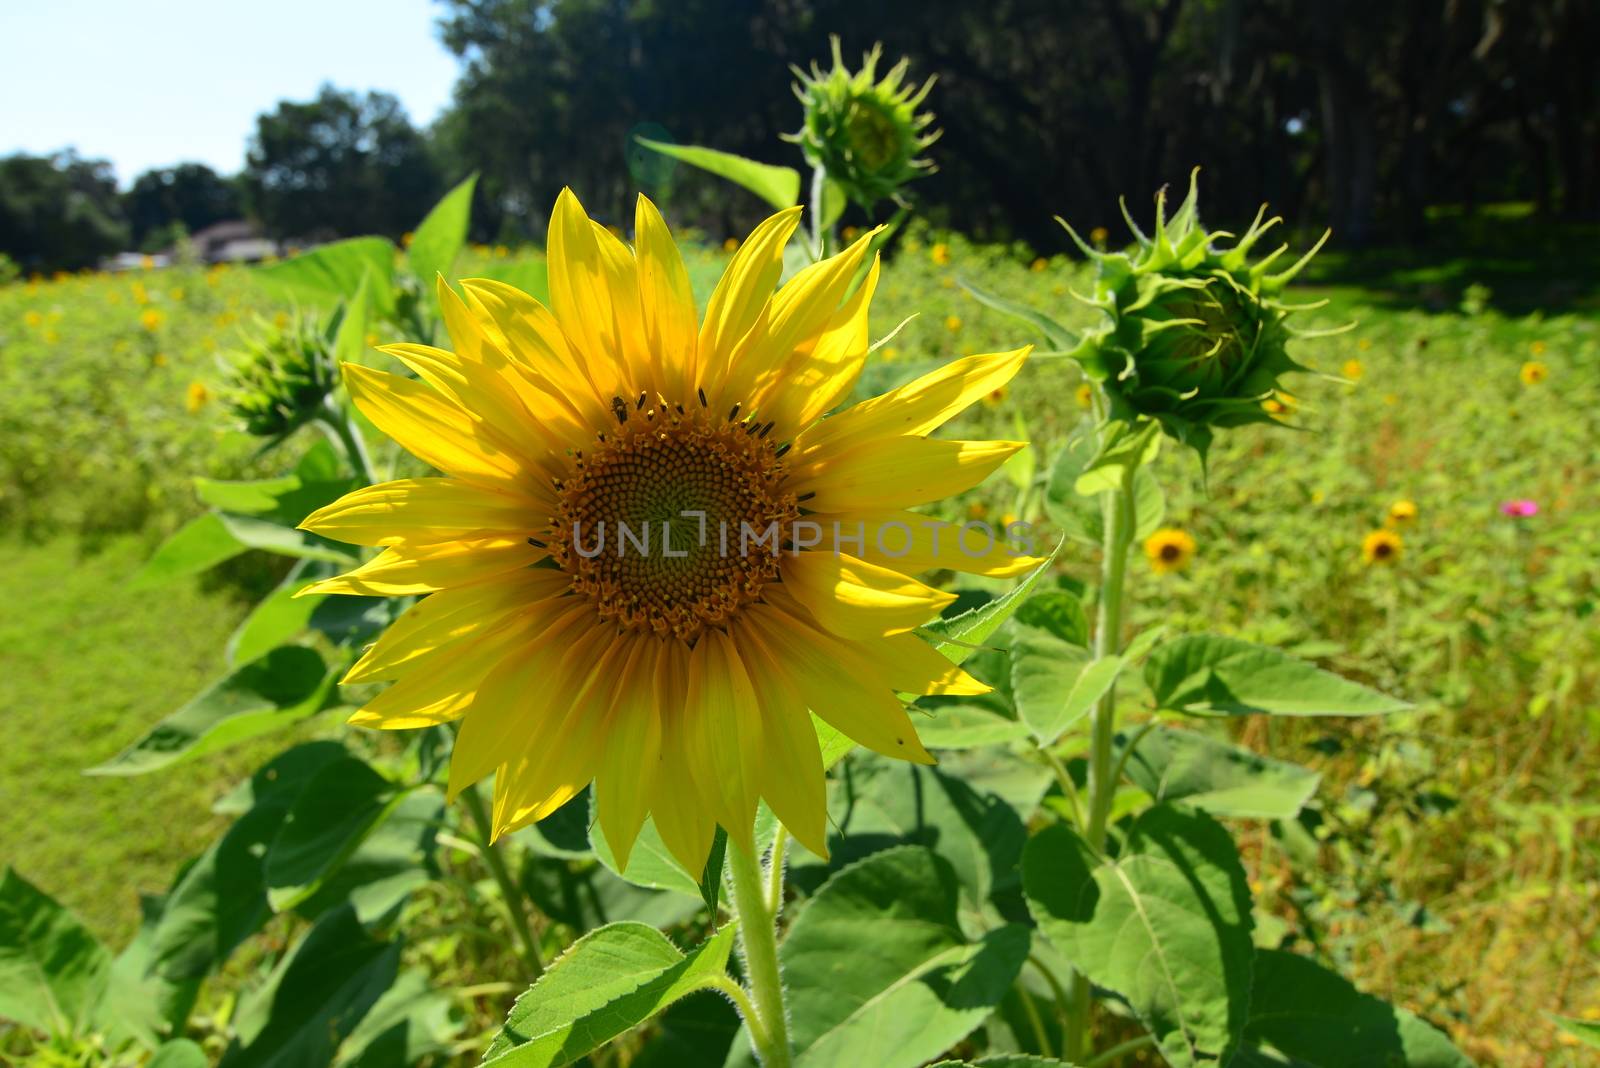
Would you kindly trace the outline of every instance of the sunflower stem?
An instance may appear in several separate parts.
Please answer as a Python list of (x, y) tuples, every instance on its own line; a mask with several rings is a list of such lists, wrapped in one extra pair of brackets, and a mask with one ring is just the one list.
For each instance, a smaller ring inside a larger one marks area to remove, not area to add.
[(789, 1068), (792, 1064), (782, 978), (778, 959), (775, 923), (777, 910), (768, 908), (765, 880), (758, 856), (752, 828), (743, 828), (742, 838), (730, 837), (726, 858), (731, 878), (733, 910), (740, 926), (738, 931), (755, 1018), (746, 1020), (759, 1058), (764, 1068)]
[(816, 164), (813, 170), (810, 201), (811, 247), (813, 262), (819, 262), (827, 256), (828, 252), (825, 242), (825, 233), (823, 225), (824, 200), (827, 177), (826, 170), (821, 164)]
[(352, 416), (331, 398), (325, 399), (322, 410), (316, 418), (332, 440), (344, 453), (364, 485), (373, 485), (376, 481), (373, 465), (361, 431), (355, 424)]
[[(1135, 525), (1133, 487), (1136, 463), (1125, 464), (1120, 482), (1104, 499), (1103, 510), (1102, 572), (1093, 649), (1095, 660), (1118, 655), (1121, 647), (1123, 591), (1127, 560)], [(1103, 694), (1093, 713), (1088, 788), (1088, 816), (1084, 830), (1087, 843), (1097, 853), (1104, 850), (1109, 815), (1115, 795), (1120, 768), (1115, 764), (1115, 734), (1116, 690), (1114, 682)], [(1092, 992), (1087, 975), (1075, 971), (1071, 983), (1069, 1012), (1062, 1056), (1071, 1063), (1081, 1060), (1086, 1051)]]
[(478, 785), (464, 790), (461, 796), (477, 830), (482, 854), (499, 889), (522, 949), (522, 954), (532, 979), (536, 980), (544, 974), (544, 965), (537, 941), (531, 929), (520, 890), (512, 879), (499, 849), (493, 841), (491, 824)]

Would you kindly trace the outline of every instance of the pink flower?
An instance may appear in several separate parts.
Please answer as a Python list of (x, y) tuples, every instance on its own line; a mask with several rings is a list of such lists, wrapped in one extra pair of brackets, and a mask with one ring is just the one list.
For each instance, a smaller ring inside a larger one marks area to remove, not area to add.
[(1529, 499), (1514, 499), (1503, 502), (1500, 506), (1500, 511), (1507, 516), (1522, 518), (1536, 516), (1540, 510), (1536, 501)]

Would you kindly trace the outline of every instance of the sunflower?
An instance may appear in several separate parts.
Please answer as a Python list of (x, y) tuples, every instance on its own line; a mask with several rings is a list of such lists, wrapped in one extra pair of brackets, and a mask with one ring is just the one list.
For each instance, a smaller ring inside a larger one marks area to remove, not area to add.
[(1395, 527), (1408, 525), (1418, 519), (1419, 509), (1415, 502), (1408, 499), (1401, 499), (1393, 502), (1388, 509), (1387, 518), (1388, 525)]
[(809, 850), (825, 852), (824, 769), (812, 716), (876, 752), (930, 764), (899, 694), (980, 694), (982, 686), (913, 633), (954, 599), (908, 576), (935, 567), (1011, 576), (1038, 562), (1001, 544), (956, 546), (959, 529), (907, 510), (974, 487), (1024, 444), (929, 439), (927, 433), (1009, 381), (1028, 350), (961, 358), (907, 385), (822, 418), (851, 394), (868, 352), (868, 308), (880, 274), (867, 234), (840, 254), (804, 269), (774, 293), (799, 208), (771, 216), (738, 246), (700, 321), (681, 254), (653, 204), (640, 197), (632, 250), (589, 219), (570, 190), (554, 206), (548, 235), (549, 307), (501, 281), (464, 280), (464, 300), (439, 279), (438, 298), (455, 351), (407, 343), (384, 347), (421, 381), (347, 363), (343, 374), (354, 402), (376, 426), (444, 476), (402, 479), (360, 489), (307, 517), (305, 530), (383, 551), (351, 572), (309, 590), (370, 596), (423, 594), (356, 663), (345, 682), (396, 681), (352, 717), (353, 724), (400, 730), (460, 720), (449, 771), (450, 798), (493, 773), (495, 835), (543, 819), (593, 781), (599, 825), (623, 865), (647, 815), (686, 869), (700, 872), (719, 823), (737, 837), (751, 826), (760, 798)]
[(1543, 382), (1549, 377), (1549, 367), (1544, 363), (1537, 360), (1531, 360), (1524, 363), (1521, 368), (1519, 374), (1520, 379), (1525, 386), (1532, 386)]
[(1363, 540), (1361, 552), (1363, 562), (1368, 565), (1393, 563), (1400, 558), (1403, 548), (1403, 540), (1397, 532), (1387, 529), (1378, 529), (1367, 534)]
[(1362, 361), (1358, 359), (1352, 358), (1345, 361), (1342, 367), (1342, 376), (1352, 383), (1358, 382), (1364, 377), (1365, 367)]
[(1144, 541), (1144, 551), (1153, 569), (1160, 574), (1174, 573), (1185, 569), (1196, 551), (1196, 543), (1190, 534), (1180, 529), (1164, 528), (1154, 532)]

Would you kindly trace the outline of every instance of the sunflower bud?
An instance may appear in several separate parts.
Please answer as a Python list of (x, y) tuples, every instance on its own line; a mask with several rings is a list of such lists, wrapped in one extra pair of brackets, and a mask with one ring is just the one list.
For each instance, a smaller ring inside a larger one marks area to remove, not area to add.
[(1279, 300), (1285, 286), (1317, 252), (1327, 235), (1293, 266), (1274, 274), (1268, 268), (1288, 247), (1283, 246), (1253, 264), (1247, 260), (1251, 249), (1281, 219), (1265, 219), (1265, 205), (1245, 234), (1224, 245), (1235, 235), (1205, 230), (1198, 218), (1196, 171), (1187, 197), (1170, 219), (1165, 215), (1165, 193), (1158, 194), (1155, 231), (1148, 237), (1129, 219), (1137, 244), (1129, 251), (1103, 252), (1067, 231), (1098, 267), (1092, 302), (1106, 314), (1104, 325), (1086, 335), (1075, 353), (1089, 376), (1101, 382), (1109, 400), (1113, 419), (1155, 418), (1167, 434), (1205, 454), (1214, 429), (1277, 420), (1268, 401), (1281, 391), (1280, 376), (1305, 369), (1288, 354), (1287, 343), (1299, 334), (1286, 324), (1292, 312), (1305, 309)]
[(281, 326), (259, 320), (257, 334), (244, 340), (244, 348), (228, 357), (229, 384), (223, 400), (251, 435), (272, 439), (285, 436), (320, 413), (337, 382), (332, 342), (311, 318), (297, 314)]
[(807, 160), (837, 182), (852, 201), (869, 210), (876, 201), (894, 196), (902, 184), (934, 172), (933, 162), (916, 156), (938, 138), (940, 131), (925, 132), (935, 116), (916, 112), (936, 81), (931, 77), (918, 88), (903, 83), (910, 61), (902, 58), (880, 81), (875, 73), (882, 49), (881, 43), (864, 55), (861, 69), (853, 74), (844, 64), (838, 36), (832, 38), (833, 69), (824, 73), (814, 62), (810, 74), (792, 67), (799, 80), (793, 88), (805, 109), (804, 125), (798, 133), (784, 136), (800, 146)]

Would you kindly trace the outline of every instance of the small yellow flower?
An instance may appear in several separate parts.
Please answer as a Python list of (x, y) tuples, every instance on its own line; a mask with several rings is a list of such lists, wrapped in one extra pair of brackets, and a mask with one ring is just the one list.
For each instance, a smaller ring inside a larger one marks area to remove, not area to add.
[(946, 243), (940, 242), (933, 245), (931, 252), (931, 257), (934, 263), (941, 266), (948, 265), (951, 260), (950, 250)]
[(846, 226), (842, 229), (841, 234), (842, 239), (847, 242), (853, 242), (859, 235), (859, 229), (855, 226)]
[(1151, 567), (1159, 574), (1174, 573), (1185, 569), (1196, 552), (1196, 542), (1187, 532), (1174, 528), (1163, 528), (1156, 531), (1145, 540), (1143, 548)]
[(1314, 505), (1320, 505), (1325, 502), (1326, 495), (1324, 490), (1318, 488), (1312, 490), (1310, 494), (1310, 502)]
[(1396, 406), (1399, 402), (1398, 394), (1392, 393), (1383, 394), (1382, 401), (1386, 406)]
[(1018, 522), (1018, 517), (1016, 513), (1012, 512), (1006, 512), (1002, 514), (1000, 525), (1002, 529), (1008, 529), (1014, 524)]
[(53, 345), (59, 341), (59, 335), (54, 329), (48, 329), (44, 332), (43, 339), (46, 344)]
[(1549, 376), (1549, 367), (1541, 361), (1531, 360), (1522, 365), (1520, 372), (1520, 379), (1525, 386), (1532, 386), (1544, 382)]
[(723, 251), (730, 253), (737, 251), (740, 243), (738, 239), (730, 236), (726, 238), (722, 245)]
[(184, 300), (186, 293), (185, 289), (181, 287), (175, 287), (169, 291), (169, 298), (175, 302), (181, 302)]
[(1529, 347), (1531, 355), (1536, 358), (1542, 357), (1546, 351), (1546, 343), (1542, 340), (1535, 340), (1531, 342)]
[(1368, 351), (1371, 347), (1371, 343), (1370, 339), (1364, 337), (1357, 340), (1357, 346), (1360, 351)]
[(509, 247), (503, 244), (497, 244), (494, 248), (494, 255), (498, 258), (508, 258), (511, 254)]
[(1091, 242), (1097, 246), (1104, 246), (1109, 238), (1109, 231), (1104, 226), (1097, 226), (1091, 229), (1089, 236)]
[(155, 264), (153, 256), (147, 254), (141, 257), (141, 268), (147, 270), (154, 268)]
[(1363, 539), (1361, 553), (1363, 562), (1368, 565), (1393, 563), (1400, 558), (1403, 548), (1403, 540), (1397, 532), (1387, 529), (1378, 529), (1367, 534)]
[(1296, 397), (1281, 390), (1275, 392), (1272, 396), (1262, 401), (1262, 408), (1272, 415), (1282, 415), (1293, 411), (1297, 406), (1298, 402)]
[(891, 346), (883, 348), (882, 355), (883, 362), (894, 362), (900, 357), (900, 351), (897, 347)]
[(27, 327), (31, 329), (37, 329), (43, 325), (44, 319), (42, 315), (36, 310), (29, 310), (24, 315), (24, 322)]
[(1004, 402), (1008, 394), (1008, 390), (1006, 386), (1001, 386), (992, 390), (984, 396), (983, 401), (988, 407), (997, 407)]
[(967, 518), (971, 521), (976, 522), (982, 522), (989, 516), (989, 507), (984, 501), (973, 501), (968, 504), (966, 511)]
[(142, 282), (135, 281), (132, 285), (131, 290), (134, 300), (137, 304), (142, 305), (147, 304), (149, 300), (148, 292)]
[(946, 317), (944, 324), (947, 329), (952, 333), (959, 332), (962, 328), (963, 322), (959, 316), (951, 315)]
[(948, 275), (944, 275), (940, 277), (939, 283), (942, 288), (950, 289), (954, 289), (956, 284), (954, 277)]
[(1086, 410), (1092, 407), (1094, 395), (1093, 386), (1086, 381), (1078, 385), (1074, 392), (1075, 400), (1079, 407)]
[(1035, 273), (1040, 273), (1046, 270), (1048, 266), (1048, 261), (1042, 257), (1039, 257), (1034, 259), (1030, 265), (1030, 270)]
[(415, 236), (414, 232), (410, 231), (407, 231), (402, 234), (401, 241), (402, 246), (406, 248), (410, 247), (414, 240)]
[(369, 331), (364, 336), (364, 345), (368, 348), (374, 348), (380, 343), (381, 339), (377, 333)]
[(276, 329), (280, 331), (286, 330), (290, 323), (290, 317), (287, 312), (279, 311), (273, 316), (273, 323)]
[(148, 332), (155, 332), (162, 326), (165, 316), (159, 309), (149, 308), (141, 313), (140, 320), (142, 328)]
[(1364, 377), (1365, 367), (1361, 360), (1352, 358), (1344, 362), (1341, 369), (1344, 378), (1352, 382), (1360, 381)]
[(1387, 520), (1390, 526), (1398, 527), (1406, 525), (1415, 521), (1418, 515), (1418, 507), (1415, 502), (1408, 499), (1400, 499), (1392, 503), (1389, 508)]
[(151, 361), (153, 367), (160, 368), (167, 366), (168, 362), (167, 356), (164, 353), (158, 352), (152, 356)]
[(207, 386), (201, 382), (197, 380), (190, 382), (187, 387), (185, 402), (186, 410), (191, 414), (196, 414), (209, 402), (211, 394)]

